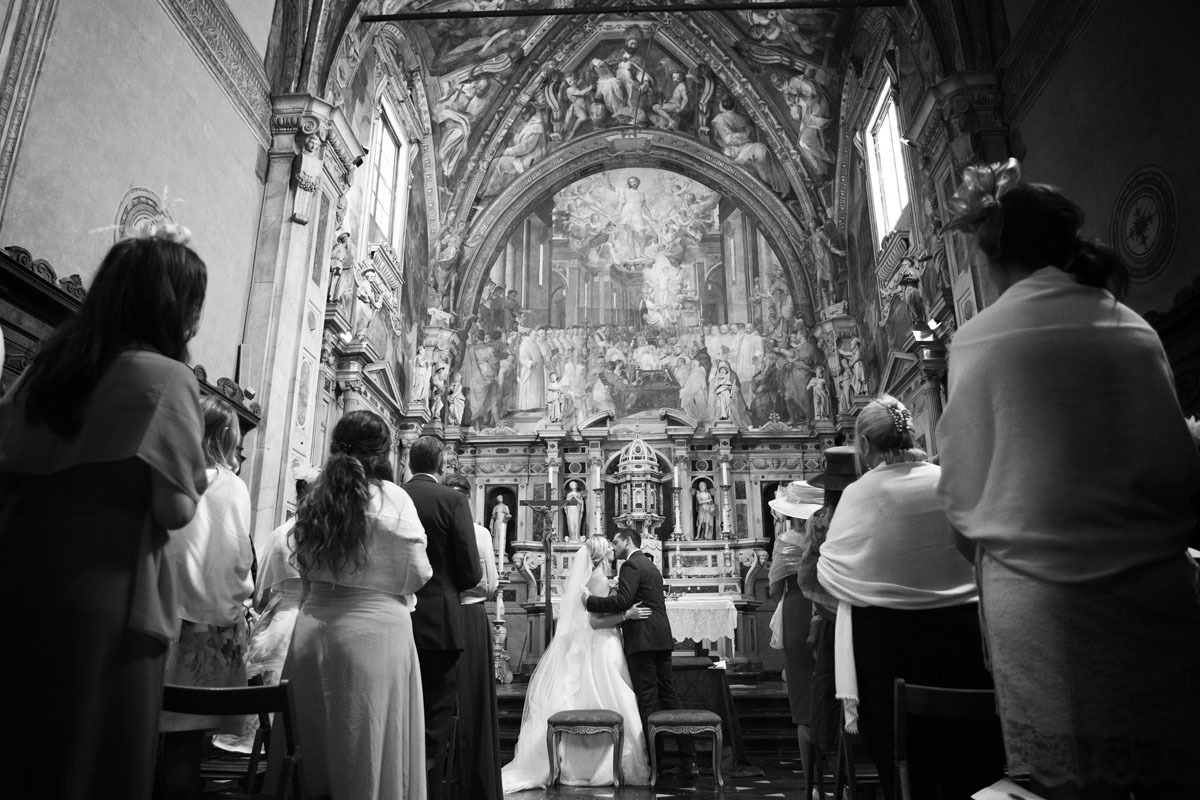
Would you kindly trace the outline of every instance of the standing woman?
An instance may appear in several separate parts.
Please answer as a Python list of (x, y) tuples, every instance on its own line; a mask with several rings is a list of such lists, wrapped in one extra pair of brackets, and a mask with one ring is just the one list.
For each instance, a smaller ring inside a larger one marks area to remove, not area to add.
[[(169, 530), (189, 523), (206, 486), (202, 416), (197, 381), (187, 365), (187, 343), (197, 330), (206, 287), (206, 267), (186, 245), (187, 231), (174, 225), (154, 227), (148, 236), (116, 243), (102, 262), (79, 312), (48, 337), (34, 361), (0, 404), (0, 560), (12, 566), (0, 592), (3, 608), (21, 612), (21, 650), (28, 656), (11, 660), (10, 715), (22, 721), (22, 735), (8, 746), (12, 764), (41, 763), (48, 743), (54, 744), (54, 770), (12, 770), (13, 796), (146, 798), (151, 793), (165, 651), (178, 630), (173, 569), (164, 552)], [(20, 783), (37, 779), (36, 790)]]
[[(893, 772), (894, 681), (898, 677), (915, 684), (960, 688), (992, 688), (983, 660), (975, 581), (972, 567), (958, 552), (935, 490), (941, 469), (927, 461), (925, 452), (916, 446), (910, 412), (894, 398), (882, 394), (859, 412), (855, 427), (857, 457), (864, 474), (844, 491), (817, 561), (818, 579), (838, 603), (834, 638), (836, 691), (846, 708), (846, 729), (857, 721), (873, 755), (886, 800), (898, 795)], [(1003, 752), (997, 725), (915, 719), (909, 725), (910, 778), (913, 798), (966, 797), (1003, 776)]]
[(391, 480), (391, 433), (383, 418), (362, 409), (342, 416), (332, 431), (329, 460), (299, 505), (292, 534), (294, 554), (307, 588), (282, 676), (292, 681), (298, 696), (299, 735), (305, 750), (304, 793), (367, 800), (396, 800), (426, 796), (426, 773), (421, 682), (410, 616), (415, 605), (414, 594), (433, 574), (425, 549), (426, 536), (410, 496)]
[(1001, 293), (998, 300), (960, 329), (950, 351), (949, 400), (937, 432), (943, 471), (938, 493), (955, 528), (976, 548), (983, 618), (1010, 768), (1031, 773), (1038, 793), (1050, 798), (1200, 797), (1200, 609), (1186, 547), (1196, 531), (1200, 466), (1177, 400), (1170, 365), (1156, 332), (1135, 312), (1116, 300), (1129, 280), (1128, 269), (1108, 247), (1080, 238), (1083, 215), (1079, 206), (1052, 186), (1020, 182), (1020, 165), (1012, 158), (1007, 163), (969, 168), (950, 206), (957, 215), (946, 228), (971, 232)]
[[(254, 556), (249, 535), (250, 499), (248, 489), (236, 472), (240, 464), (238, 453), (242, 438), (237, 413), (225, 400), (207, 396), (201, 400), (205, 426), (203, 448), (208, 468), (206, 472), (208, 488), (200, 500), (195, 517), (185, 526), (172, 532), (166, 551), (173, 562), (178, 584), (177, 613), (181, 621), (179, 637), (168, 648), (165, 683), (206, 687), (245, 687), (247, 638), (246, 603), (253, 590), (251, 571)], [(199, 796), (202, 789), (198, 767), (206, 733), (215, 729), (223, 733), (240, 732), (241, 719), (163, 712), (159, 729), (164, 733), (162, 755), (159, 765), (159, 790), (161, 798)]]
[[(476, 586), (459, 593), (462, 613), (464, 651), (459, 663), (458, 690), (459, 721), (455, 746), (455, 790), (451, 796), (465, 800), (499, 800), (502, 794), (501, 765), (495, 673), (493, 669), (492, 632), (484, 602), (495, 595), (499, 585), (499, 575), (495, 560), (492, 536), (488, 529), (476, 523), (473, 528), (483, 577)], [(469, 478), (456, 472), (445, 479), (445, 485), (469, 497), (471, 489)]]

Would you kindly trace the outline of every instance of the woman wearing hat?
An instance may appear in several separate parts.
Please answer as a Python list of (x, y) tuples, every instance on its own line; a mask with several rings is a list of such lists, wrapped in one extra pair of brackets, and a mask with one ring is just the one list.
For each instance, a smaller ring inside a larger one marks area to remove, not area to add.
[[(831, 756), (836, 753), (841, 720), (840, 705), (835, 696), (834, 634), (838, 602), (819, 581), (817, 571), (818, 560), (829, 529), (830, 521), (846, 488), (858, 478), (854, 447), (834, 446), (824, 450), (825, 470), (808, 481), (809, 485), (823, 490), (823, 507), (812, 513), (805, 525), (805, 543), (798, 575), (798, 583), (803, 596), (811, 602), (812, 613), (808, 635), (816, 659), (812, 685), (810, 735), (813, 757), (817, 748)], [(805, 762), (806, 780), (811, 787), (815, 780), (816, 758), (808, 758), (812, 763)]]
[[(785, 654), (785, 678), (793, 724), (797, 726), (799, 750), (806, 767), (809, 760), (810, 726), (813, 695), (812, 688), (815, 665), (814, 651), (809, 639), (812, 604), (801, 592), (798, 580), (802, 558), (807, 542), (803, 521), (823, 507), (823, 491), (800, 480), (779, 487), (775, 498), (768, 503), (773, 512), (781, 517), (784, 524), (783, 530), (776, 535), (768, 577), (771, 597), (779, 601), (777, 617), (772, 619), (773, 634), (780, 623), (782, 646)], [(771, 646), (776, 646), (774, 635)]]
[[(940, 468), (927, 462), (925, 452), (916, 446), (910, 411), (892, 397), (883, 394), (862, 409), (856, 423), (856, 451), (864, 475), (844, 492), (818, 559), (818, 579), (838, 602), (835, 642), (837, 694), (845, 706), (847, 730), (858, 725), (874, 757), (886, 799), (896, 796), (892, 764), (894, 679), (902, 678), (913, 683), (958, 688), (991, 688), (991, 681), (983, 662), (974, 571), (955, 548), (949, 523), (942, 511), (936, 491)], [(965, 797), (1002, 776), (1004, 759), (998, 724), (985, 728), (966, 722), (921, 725), (918, 719), (909, 724), (910, 777), (913, 797)]]

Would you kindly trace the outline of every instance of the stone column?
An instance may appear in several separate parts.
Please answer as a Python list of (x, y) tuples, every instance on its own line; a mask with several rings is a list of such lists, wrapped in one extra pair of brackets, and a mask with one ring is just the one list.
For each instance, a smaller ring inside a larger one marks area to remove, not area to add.
[(593, 441), (589, 442), (588, 467), (588, 486), (590, 498), (589, 510), (590, 520), (589, 528), (592, 533), (603, 535), (606, 531), (603, 517), (604, 505), (603, 457), (600, 449), (599, 442)]
[(920, 384), (926, 395), (929, 421), (928, 453), (931, 457), (937, 454), (936, 428), (942, 412), (946, 382), (947, 363), (945, 347), (937, 340), (917, 341), (915, 349), (920, 365)]
[[(304, 431), (297, 429), (295, 421), (313, 416), (297, 413), (315, 401), (316, 388), (298, 397), (294, 379), (304, 362), (316, 360), (322, 349), (322, 325), (299, 322), (324, 319), (327, 287), (312, 282), (313, 258), (319, 259), (322, 276), (330, 252), (313, 253), (313, 237), (325, 226), (333, 226), (320, 215), (334, 216), (338, 198), (344, 195), (364, 154), (341, 110), (311, 95), (296, 94), (273, 97), (266, 183), (253, 265), (243, 340), (249, 355), (242, 382), (257, 389), (263, 408), (263, 424), (255, 444), (254, 467), (247, 479), (254, 505), (253, 526), (271, 528), (279, 522), (285, 502), (290, 460), (308, 457)], [(339, 381), (352, 381), (354, 376), (338, 374)]]
[(732, 511), (733, 499), (731, 465), (731, 445), (729, 439), (720, 439), (717, 477), (720, 488), (720, 534), (723, 539), (730, 539), (733, 535), (733, 516)]

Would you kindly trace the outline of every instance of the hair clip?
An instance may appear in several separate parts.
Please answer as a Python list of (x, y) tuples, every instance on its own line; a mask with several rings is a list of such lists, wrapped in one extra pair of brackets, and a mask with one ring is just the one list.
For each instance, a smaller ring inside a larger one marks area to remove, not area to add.
[(897, 432), (902, 435), (910, 431), (911, 412), (902, 407), (889, 405), (887, 408), (892, 418), (893, 424)]
[(943, 227), (942, 234), (956, 229), (974, 233), (992, 214), (1001, 212), (999, 201), (1006, 193), (1019, 184), (1021, 177), (1021, 163), (1013, 157), (1005, 161), (988, 164), (971, 165), (964, 169), (961, 184), (946, 204), (949, 210), (949, 219)]

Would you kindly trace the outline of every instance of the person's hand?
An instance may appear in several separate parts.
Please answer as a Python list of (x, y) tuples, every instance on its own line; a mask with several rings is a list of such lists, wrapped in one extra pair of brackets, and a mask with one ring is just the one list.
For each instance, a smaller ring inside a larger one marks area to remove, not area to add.
[(625, 611), (623, 615), (625, 620), (643, 620), (652, 616), (652, 610), (643, 607), (640, 601)]
[(589, 597), (591, 597), (591, 593), (588, 587), (584, 586), (581, 590), (581, 597), (582, 601), (585, 605)]

